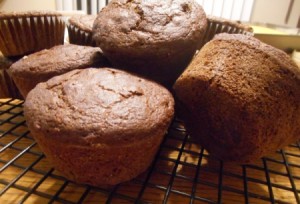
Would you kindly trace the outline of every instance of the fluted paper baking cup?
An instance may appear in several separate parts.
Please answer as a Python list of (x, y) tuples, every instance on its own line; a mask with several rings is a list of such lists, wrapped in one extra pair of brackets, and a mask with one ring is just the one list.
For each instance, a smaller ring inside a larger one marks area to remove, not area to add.
[(20, 13), (15, 12), (11, 13), (0, 13), (0, 49), (4, 56), (21, 56), (52, 47), (56, 45), (63, 44), (64, 40), (64, 34), (65, 24), (60, 14), (55, 12), (48, 13), (46, 12), (24, 12)]
[(73, 25), (69, 24), (68, 23), (67, 27), (69, 35), (69, 42), (73, 44), (88, 46), (92, 46), (95, 47), (96, 45), (96, 44), (92, 37), (92, 33), (90, 32), (85, 31), (80, 29)]
[(207, 16), (208, 22), (208, 24), (206, 32), (202, 40), (202, 42), (200, 46), (200, 48), (214, 37), (216, 34), (223, 33), (238, 34), (253, 35), (253, 31), (252, 27), (249, 26), (236, 21), (233, 21), (218, 17), (212, 16)]

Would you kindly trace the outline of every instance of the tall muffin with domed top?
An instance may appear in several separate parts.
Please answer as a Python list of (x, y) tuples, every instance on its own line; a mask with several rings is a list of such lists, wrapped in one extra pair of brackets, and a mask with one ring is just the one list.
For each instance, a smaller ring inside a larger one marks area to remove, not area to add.
[(171, 1), (147, 0), (112, 0), (105, 8), (100, 11), (93, 25), (93, 37), (97, 44), (103, 50), (104, 54), (111, 62), (116, 67), (125, 69), (159, 82), (164, 85), (168, 86), (172, 85), (188, 64), (194, 55), (197, 48), (205, 32), (207, 25), (207, 20), (203, 9), (195, 0), (175, 0)]
[(209, 151), (213, 155), (225, 161), (244, 163), (252, 163), (299, 139), (300, 133), (300, 70), (286, 53), (262, 42), (253, 37), (240, 34), (227, 34), (223, 33), (216, 36), (203, 47), (174, 85), (174, 90), (179, 116), (184, 120), (187, 130), (192, 137), (196, 138), (200, 145)]

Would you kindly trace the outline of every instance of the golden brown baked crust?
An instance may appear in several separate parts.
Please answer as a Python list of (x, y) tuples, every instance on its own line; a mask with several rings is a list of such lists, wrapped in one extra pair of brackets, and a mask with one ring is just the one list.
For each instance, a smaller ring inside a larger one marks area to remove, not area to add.
[(94, 23), (93, 30), (93, 35), (94, 39), (114, 66), (132, 71), (155, 80), (163, 84), (173, 84), (177, 78), (190, 61), (201, 41), (207, 25), (207, 19), (202, 7), (193, 0), (184, 1), (184, 0), (163, 1), (157, 0), (153, 1), (123, 0), (119, 1), (113, 0), (107, 6), (100, 11)]
[(196, 137), (203, 146), (214, 155), (224, 160), (246, 163), (251, 162), (276, 150), (298, 139), (300, 135), (300, 71), (288, 56), (283, 52), (261, 42), (253, 37), (237, 34), (221, 34), (205, 45), (176, 83), (174, 87), (175, 93), (188, 129), (192, 136)]
[(56, 46), (50, 49), (46, 49), (32, 54), (24, 57), (18, 61), (13, 64), (8, 70), (25, 99), (27, 94), (27, 93), (39, 83), (46, 81), (52, 77), (58, 75), (62, 74), (75, 69), (87, 68), (92, 66), (101, 67), (107, 66), (109, 64), (107, 60), (103, 55), (101, 49), (87, 46), (82, 46), (70, 44)]
[(62, 171), (67, 177), (78, 182), (88, 183), (93, 185), (108, 184), (114, 184), (131, 179), (146, 169), (150, 164), (169, 125), (174, 113), (174, 103), (172, 95), (164, 88), (157, 84), (122, 71), (107, 68), (99, 69), (88, 68), (81, 70), (74, 70), (65, 74), (55, 77), (44, 83), (40, 83), (29, 93), (24, 105), (24, 112), (28, 126), (34, 137), (38, 142), (42, 149), (58, 170)]

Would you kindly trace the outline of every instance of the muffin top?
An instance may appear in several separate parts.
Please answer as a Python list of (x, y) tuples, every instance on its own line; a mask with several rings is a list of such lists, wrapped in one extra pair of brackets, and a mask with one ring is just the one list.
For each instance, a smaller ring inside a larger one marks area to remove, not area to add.
[(93, 26), (93, 34), (94, 40), (100, 44), (100, 47), (105, 46), (114, 46), (119, 48), (136, 47), (148, 47), (149, 43), (153, 47), (159, 47), (162, 45), (172, 44), (175, 42), (183, 42), (187, 40), (195, 40), (196, 44), (201, 37), (206, 28), (207, 24), (206, 16), (201, 6), (193, 0), (169, 0), (165, 1), (157, 0), (112, 0), (108, 5), (99, 12)]
[(96, 19), (96, 15), (87, 15), (81, 14), (83, 15), (74, 15), (70, 17), (68, 21), (70, 25), (72, 25), (78, 28), (83, 31), (91, 33), (92, 31), (93, 24), (95, 19)]
[[(177, 96), (182, 95), (181, 98), (189, 98), (188, 93), (180, 87), (185, 87), (200, 86), (196, 81), (207, 82), (210, 84), (223, 83), (223, 86), (216, 86), (220, 89), (225, 86), (228, 89), (232, 89), (234, 93), (239, 91), (242, 92), (234, 96), (244, 98), (243, 92), (249, 95), (244, 99), (250, 102), (250, 93), (252, 93), (253, 100), (256, 100), (256, 95), (261, 92), (269, 92), (264, 87), (271, 86), (273, 89), (278, 88), (283, 88), (282, 92), (285, 92), (299, 89), (300, 77), (300, 70), (297, 66), (286, 53), (278, 49), (264, 43), (254, 37), (241, 34), (231, 34), (223, 33), (217, 35), (203, 47), (184, 72), (177, 80), (174, 87)], [(205, 90), (194, 91), (195, 96), (201, 92)], [(299, 95), (300, 91), (295, 91), (295, 94)], [(278, 86), (281, 82), (285, 86)], [(270, 81), (273, 81), (272, 85), (269, 85)], [(296, 100), (300, 100), (298, 95)], [(247, 86), (247, 92), (244, 90)]]
[(107, 66), (108, 63), (105, 57), (104, 57), (100, 48), (70, 44), (56, 46), (50, 49), (45, 49), (41, 51), (34, 53), (24, 57), (18, 61), (13, 64), (9, 69), (10, 73), (15, 76), (24, 78), (29, 77), (35, 77), (40, 78), (52, 76), (64, 73), (71, 70), (93, 66)]
[(50, 16), (61, 16), (63, 15), (59, 12), (53, 11), (32, 11), (14, 12), (5, 12), (1, 11), (0, 14), (0, 19), (11, 19), (23, 17), (33, 17)]
[(153, 131), (164, 131), (165, 127), (170, 123), (174, 113), (174, 101), (172, 96), (169, 91), (154, 82), (143, 79), (123, 71), (107, 68), (98, 69), (92, 68), (74, 70), (65, 74), (58, 76), (52, 78), (46, 82), (38, 84), (28, 95), (24, 107), (25, 115), (30, 126), (47, 133), (46, 136), (54, 138), (59, 136), (59, 140), (68, 140), (75, 144), (88, 145), (97, 145), (108, 144), (117, 145), (123, 142), (135, 141), (153, 135)]
[(232, 46), (238, 46), (239, 44), (240, 43), (248, 46), (252, 49), (256, 49), (264, 53), (270, 57), (271, 57), (273, 61), (280, 65), (283, 68), (290, 71), (296, 77), (300, 80), (300, 70), (297, 66), (285, 52), (269, 45), (264, 43), (257, 39), (251, 36), (240, 34), (234, 34), (220, 33), (222, 34), (218, 34), (213, 38), (213, 42), (217, 43), (217, 41), (222, 41), (239, 42), (236, 44)]

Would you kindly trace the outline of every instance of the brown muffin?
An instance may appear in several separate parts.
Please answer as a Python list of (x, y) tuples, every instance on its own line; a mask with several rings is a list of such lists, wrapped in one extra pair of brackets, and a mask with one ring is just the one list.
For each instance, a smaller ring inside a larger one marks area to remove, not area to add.
[(213, 155), (223, 160), (247, 163), (254, 161), (300, 138), (300, 71), (292, 60), (284, 52), (263, 43), (252, 37), (239, 34), (220, 34), (204, 46), (185, 71), (175, 83), (174, 88), (176, 97), (180, 105), (181, 115), (185, 121), (188, 130), (192, 136), (198, 139), (199, 143)]
[(12, 79), (9, 75), (8, 72), (8, 68), (17, 60), (15, 59), (9, 59), (5, 57), (0, 53), (0, 98), (17, 98), (22, 99), (22, 97), (14, 83)]
[(253, 29), (251, 26), (235, 21), (214, 16), (207, 16), (208, 23), (206, 31), (203, 39), (200, 44), (199, 49), (206, 43), (212, 39), (216, 34), (223, 33), (241, 34), (253, 36)]
[(159, 82), (167, 86), (171, 86), (189, 63), (193, 56), (204, 34), (207, 24), (206, 16), (201, 6), (193, 0), (182, 0), (164, 1), (156, 0), (152, 1), (126, 0), (112, 0), (108, 5), (99, 12), (93, 27), (93, 37), (97, 44), (103, 50), (104, 54), (111, 62), (116, 67), (131, 71)]
[(0, 49), (4, 56), (20, 56), (32, 53), (43, 49), (50, 48), (56, 45), (63, 44), (64, 40), (64, 34), (65, 24), (60, 13), (51, 11), (28, 11), (26, 12), (0, 12)]
[(96, 15), (74, 15), (69, 18), (67, 26), (69, 35), (69, 42), (73, 44), (83, 45), (92, 46), (96, 46), (95, 42), (92, 38), (92, 29), (95, 18), (96, 20)]
[(44, 83), (40, 83), (29, 93), (24, 105), (24, 112), (29, 129), (48, 159), (52, 162), (55, 168), (68, 178), (77, 182), (90, 184), (95, 186), (104, 185), (112, 185), (132, 179), (147, 169), (153, 159), (166, 132), (174, 113), (174, 100), (168, 90), (153, 82), (143, 79), (120, 70), (106, 68), (100, 69), (89, 68), (81, 70), (74, 70), (65, 74), (55, 77)]
[(62, 74), (75, 69), (91, 67), (92, 66), (103, 67), (109, 64), (105, 57), (104, 57), (100, 48), (91, 47), (87, 46), (82, 46), (70, 44), (64, 45), (59, 45), (52, 48), (48, 50), (43, 50), (24, 57), (12, 65), (8, 71), (12, 77), (24, 98), (25, 98), (30, 90), (35, 87), (38, 83), (46, 81), (52, 77)]

